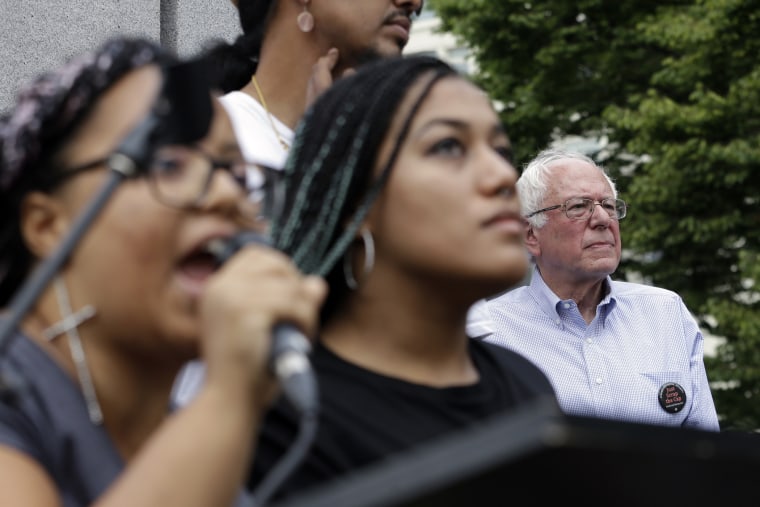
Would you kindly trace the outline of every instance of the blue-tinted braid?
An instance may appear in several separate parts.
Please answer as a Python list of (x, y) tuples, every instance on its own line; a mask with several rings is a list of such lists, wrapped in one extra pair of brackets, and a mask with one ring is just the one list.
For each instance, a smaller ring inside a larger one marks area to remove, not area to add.
[[(325, 224), (325, 228), (329, 231), (333, 231), (339, 221), (341, 205), (346, 196), (345, 185), (341, 183), (345, 168), (341, 167), (332, 174), (328, 191), (324, 198), (324, 202), (337, 202), (341, 204), (337, 207), (319, 206), (316, 219), (317, 223)], [(322, 257), (329, 246), (329, 235), (323, 234), (316, 228), (311, 228), (301, 242), (301, 245), (294, 256), (298, 265), (302, 265), (307, 272), (312, 272), (318, 264), (314, 260)], [(346, 123), (336, 120), (339, 126), (331, 131), (320, 153), (326, 156), (332, 151), (332, 147)], [(324, 157), (321, 157), (314, 168), (315, 173), (324, 165)], [(352, 104), (348, 109), (353, 110)], [(313, 206), (315, 202), (309, 202)]]
[[(323, 259), (328, 258), (339, 258), (351, 242), (360, 224), (345, 231), (338, 244), (334, 244), (329, 251), (331, 241), (340, 224), (340, 220), (352, 181), (351, 175), (356, 171), (360, 153), (372, 120), (365, 118), (351, 144), (351, 149), (345, 163), (341, 163), (331, 175), (328, 191), (321, 202), (331, 204), (319, 206), (315, 222), (322, 226), (310, 228), (299, 242), (298, 248), (290, 254), (295, 262), (303, 272), (325, 275), (325, 268), (329, 269)], [(313, 177), (322, 170), (326, 156), (333, 152), (334, 143), (346, 124), (346, 117), (355, 110), (354, 102), (347, 98), (343, 106), (343, 110), (333, 123), (337, 125), (329, 131), (327, 138), (319, 150), (318, 158), (310, 164), (299, 186), (294, 212), (290, 214), (289, 226), (280, 233), (286, 237), (284, 242), (291, 243), (293, 230), (302, 223), (300, 210), (307, 208), (309, 204), (315, 205), (311, 192)], [(384, 97), (382, 93), (376, 93), (374, 97), (373, 105)]]
[[(371, 191), (367, 198), (363, 203), (359, 205), (353, 218), (347, 225), (343, 232), (333, 243), (332, 247), (325, 253), (314, 259), (314, 267), (313, 272), (322, 276), (326, 276), (332, 268), (337, 260), (344, 254), (353, 241), (364, 219), (367, 215), (374, 200), (374, 196), (378, 195), (380, 189), (378, 188), (376, 192)], [(328, 243), (334, 234), (340, 224), (337, 220), (332, 222), (324, 235), (324, 241)], [(337, 204), (333, 209), (336, 219), (339, 219), (342, 213), (343, 205), (346, 202), (345, 193), (343, 199), (333, 204)], [(341, 186), (345, 188), (346, 192), (350, 188), (351, 178), (342, 178)], [(354, 173), (357, 168), (355, 164), (353, 166), (347, 167), (349, 175)], [(362, 143), (363, 139), (356, 138), (358, 142)], [(376, 188), (380, 186), (378, 181)]]
[[(334, 202), (337, 206), (321, 206), (322, 214), (328, 214), (325, 221), (327, 234), (321, 234), (314, 228), (310, 231), (310, 235), (315, 235), (319, 242), (316, 250), (320, 254), (315, 256), (309, 270), (324, 276), (323, 268), (324, 264), (318, 261), (325, 257), (330, 248), (330, 240), (334, 232), (340, 225), (343, 206), (348, 199), (351, 180), (350, 176), (355, 170), (358, 164), (358, 152), (364, 143), (369, 127), (368, 122), (364, 122), (352, 143), (352, 147), (347, 160), (342, 166), (340, 170), (335, 172), (333, 176), (334, 184), (329, 186), (331, 190), (325, 202)], [(350, 177), (343, 177), (344, 173)]]
[[(347, 122), (336, 120), (338, 127), (330, 130), (316, 157), (305, 170), (294, 201), (292, 211), (289, 215), (290, 219), (273, 237), (282, 237), (285, 243), (289, 243), (295, 228), (299, 225), (303, 210), (309, 209), (310, 205), (314, 205), (309, 193), (315, 176), (318, 175), (326, 157), (330, 154), (334, 142)], [(307, 259), (309, 255), (320, 256), (322, 251), (314, 251), (313, 238), (320, 231), (313, 227), (299, 243), (299, 246), (291, 255), (296, 264), (300, 266), (302, 270), (309, 272), (308, 266), (302, 263), (308, 264)], [(323, 206), (319, 208), (319, 216), (323, 219), (323, 215), (330, 212), (328, 207)], [(295, 169), (290, 163), (286, 169), (290, 176)], [(347, 113), (353, 110), (353, 105), (349, 105)], [(329, 193), (327, 197), (332, 197)]]

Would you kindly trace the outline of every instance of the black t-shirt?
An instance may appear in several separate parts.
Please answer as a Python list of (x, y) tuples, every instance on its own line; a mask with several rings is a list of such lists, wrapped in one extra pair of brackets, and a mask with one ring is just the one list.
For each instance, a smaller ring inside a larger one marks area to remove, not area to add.
[[(554, 397), (554, 392), (546, 376), (525, 358), (504, 348), (471, 339), (468, 348), (481, 377), (474, 385), (438, 388), (411, 383), (372, 372), (341, 359), (319, 343), (312, 354), (312, 363), (317, 374), (320, 396), (319, 428), (311, 449), (300, 465), (277, 491), (273, 498), (278, 500), (311, 487), (325, 484), (328, 480), (442, 436), (547, 396)], [(259, 439), (249, 484), (253, 491), (295, 440), (299, 418), (285, 400), (280, 399), (267, 415)]]

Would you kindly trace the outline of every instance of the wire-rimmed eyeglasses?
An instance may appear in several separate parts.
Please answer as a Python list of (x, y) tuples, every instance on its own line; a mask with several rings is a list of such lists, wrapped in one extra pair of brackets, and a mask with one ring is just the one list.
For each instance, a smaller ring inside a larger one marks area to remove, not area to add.
[(546, 207), (528, 214), (524, 218), (529, 218), (540, 213), (556, 209), (562, 209), (568, 218), (574, 220), (583, 220), (587, 219), (592, 215), (596, 205), (599, 205), (608, 215), (612, 219), (619, 220), (625, 217), (627, 213), (627, 203), (621, 199), (607, 198), (600, 201), (596, 201), (592, 199), (576, 197), (569, 199), (562, 204)]
[[(274, 169), (240, 159), (226, 160), (215, 159), (197, 146), (169, 145), (158, 149), (152, 159), (146, 173), (151, 192), (158, 201), (171, 207), (180, 208), (190, 208), (200, 205), (208, 193), (215, 169), (226, 170), (247, 191), (249, 200), (260, 206), (273, 206), (267, 201), (272, 197), (276, 197), (276, 188), (280, 172)], [(102, 158), (58, 173), (48, 183), (50, 187), (76, 175), (108, 164), (108, 158)]]

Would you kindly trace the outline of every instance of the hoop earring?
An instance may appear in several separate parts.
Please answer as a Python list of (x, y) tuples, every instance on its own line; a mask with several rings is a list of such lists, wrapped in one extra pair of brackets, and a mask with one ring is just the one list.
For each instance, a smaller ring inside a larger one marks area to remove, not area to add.
[[(375, 258), (374, 240), (370, 230), (366, 228), (362, 228), (361, 233), (361, 237), (365, 251), (364, 265), (362, 275), (362, 280), (366, 279), (373, 269)], [(353, 274), (352, 257), (352, 250), (350, 247), (343, 256), (343, 268), (345, 280), (347, 287), (352, 290), (356, 290), (359, 284)]]
[(56, 297), (62, 317), (60, 321), (54, 324), (43, 331), (43, 337), (50, 341), (65, 333), (73, 361), (75, 365), (77, 376), (86, 404), (91, 422), (96, 425), (102, 424), (103, 420), (102, 410), (99, 404), (78, 331), (78, 326), (96, 315), (96, 309), (91, 305), (87, 305), (75, 312), (71, 310), (68, 292), (63, 278), (59, 275), (55, 280), (54, 286)]
[(314, 20), (313, 15), (309, 12), (308, 8), (308, 4), (309, 0), (305, 0), (303, 3), (303, 10), (297, 17), (297, 25), (300, 30), (304, 33), (308, 33), (312, 31), (314, 27)]

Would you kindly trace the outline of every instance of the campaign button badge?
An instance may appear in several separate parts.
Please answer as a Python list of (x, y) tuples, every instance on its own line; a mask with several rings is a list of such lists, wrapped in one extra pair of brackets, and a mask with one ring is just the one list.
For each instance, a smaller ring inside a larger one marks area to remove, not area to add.
[(664, 384), (660, 387), (658, 397), (659, 403), (664, 410), (669, 413), (676, 413), (682, 410), (685, 405), (687, 397), (684, 389), (677, 383), (670, 382)]

